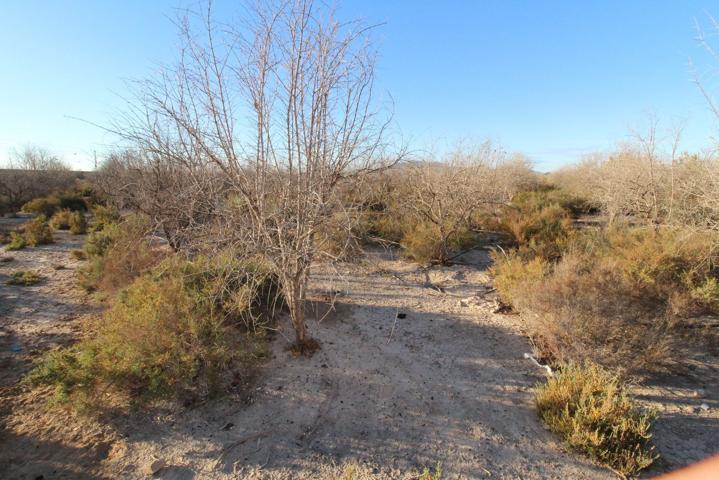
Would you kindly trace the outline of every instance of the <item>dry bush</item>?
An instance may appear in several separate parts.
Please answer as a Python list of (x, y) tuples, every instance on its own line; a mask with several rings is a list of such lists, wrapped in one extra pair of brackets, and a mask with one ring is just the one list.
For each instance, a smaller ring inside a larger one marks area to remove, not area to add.
[(52, 228), (56, 230), (70, 230), (70, 219), (72, 212), (68, 209), (62, 209), (53, 214), (50, 219), (49, 223)]
[(178, 397), (186, 401), (199, 399), (219, 393), (247, 381), (252, 364), (266, 355), (265, 330), (259, 327), (271, 317), (277, 304), (277, 279), (259, 263), (239, 263), (231, 256), (223, 255), (215, 259), (201, 258), (188, 262), (173, 257), (148, 274), (136, 279), (127, 289), (120, 292), (110, 309), (102, 317), (88, 325), (89, 336), (74, 346), (48, 353), (41, 359), (25, 381), (35, 385), (49, 385), (55, 387), (55, 401), (96, 406), (108, 400), (107, 390), (129, 396), (132, 401), (140, 402), (162, 397)]
[(193, 168), (179, 160), (178, 164), (151, 150), (124, 150), (110, 155), (103, 164), (96, 177), (96, 183), (111, 205), (93, 209), (97, 223), (94, 229), (100, 229), (103, 222), (117, 221), (118, 210), (129, 210), (143, 214), (153, 222), (154, 230), (164, 236), (170, 246), (176, 251), (192, 247), (203, 226), (212, 219), (227, 192), (225, 181), (211, 168)]
[(610, 261), (597, 265), (577, 254), (567, 254), (548, 275), (536, 281), (521, 278), (509, 289), (511, 304), (522, 313), (531, 339), (542, 356), (554, 363), (593, 361), (631, 373), (647, 370), (660, 370), (676, 360), (675, 339), (671, 334), (671, 322), (661, 307), (661, 299), (641, 297), (631, 290), (634, 285), (626, 280)]
[(555, 190), (535, 190), (518, 193), (512, 200), (511, 204), (504, 208), (497, 226), (499, 230), (508, 233), (511, 238), (510, 245), (519, 248), (523, 255), (530, 258), (537, 255), (547, 259), (560, 258), (562, 249), (572, 231), (571, 207), (580, 204), (579, 200), (569, 197), (565, 197), (562, 193)]
[[(443, 161), (427, 160), (407, 166), (403, 185), (395, 191), (404, 218), (411, 218), (409, 227), (405, 230), (402, 242), (411, 258), (422, 258), (444, 263), (449, 262), (454, 246), (464, 244), (476, 213), (483, 208), (506, 204), (523, 184), (514, 176), (506, 174), (522, 169), (528, 175), (532, 172), (527, 162), (508, 161), (506, 152), (488, 142), (472, 148), (459, 147), (448, 155)], [(409, 250), (416, 246), (420, 248), (416, 253)]]
[(506, 255), (495, 253), (495, 283), (503, 300), (519, 310), (527, 324), (529, 333), (541, 355), (556, 363), (592, 361), (631, 373), (678, 367), (681, 363), (680, 332), (681, 318), (708, 312), (716, 312), (717, 298), (717, 270), (711, 257), (707, 256), (711, 248), (711, 238), (705, 235), (667, 230), (617, 228), (609, 231), (585, 232), (571, 236), (560, 259), (551, 264), (538, 256), (528, 260), (517, 251)]
[(471, 247), (476, 244), (477, 239), (467, 226), (456, 227), (449, 236), (444, 236), (449, 229), (443, 231), (436, 224), (424, 222), (417, 223), (404, 233), (401, 242), (406, 257), (418, 262), (429, 262), (436, 261), (441, 263), (449, 260), (451, 252), (460, 251)]
[[(24, 204), (34, 198), (45, 196), (54, 191), (62, 190), (71, 187), (74, 182), (74, 176), (67, 167), (58, 157), (43, 149), (32, 146), (28, 146), (20, 152), (11, 152), (10, 161), (0, 173), (0, 203), (5, 211), (15, 212)], [(53, 212), (43, 212), (50, 216)]]
[(167, 254), (161, 247), (153, 246), (148, 238), (151, 231), (150, 221), (142, 215), (130, 215), (117, 224), (108, 224), (100, 231), (92, 233), (86, 241), (84, 249), (89, 261), (87, 266), (78, 272), (81, 286), (89, 291), (100, 290), (106, 292), (112, 292), (129, 284), (137, 277), (150, 268), (158, 264)]
[(54, 242), (52, 230), (48, 224), (46, 216), (41, 215), (34, 218), (28, 222), (23, 226), (23, 235), (28, 245), (34, 246), (50, 244)]
[(570, 447), (583, 453), (599, 463), (608, 466), (623, 475), (632, 476), (651, 465), (658, 457), (651, 443), (650, 431), (655, 417), (654, 412), (642, 412), (628, 396), (627, 387), (621, 383), (618, 377), (595, 365), (580, 366), (576, 364), (569, 364), (536, 390), (536, 404), (541, 418), (553, 432), (558, 433)]
[(496, 250), (492, 252), (494, 264), (491, 270), (494, 277), (494, 285), (500, 295), (501, 300), (507, 304), (512, 304), (514, 296), (520, 294), (516, 291), (523, 284), (535, 284), (543, 280), (551, 271), (551, 264), (539, 255), (528, 260), (523, 257), (517, 250), (511, 250), (507, 253), (500, 250)]

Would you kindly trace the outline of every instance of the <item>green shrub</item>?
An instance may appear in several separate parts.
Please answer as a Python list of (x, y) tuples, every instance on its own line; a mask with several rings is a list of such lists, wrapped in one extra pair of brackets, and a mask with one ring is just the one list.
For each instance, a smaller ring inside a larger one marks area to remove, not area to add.
[(152, 246), (147, 236), (151, 229), (149, 221), (146, 217), (139, 215), (128, 215), (121, 224), (109, 224), (101, 231), (90, 234), (85, 244), (84, 249), (89, 261), (86, 267), (78, 271), (80, 285), (88, 291), (99, 290), (111, 292), (128, 285), (137, 277), (150, 268), (158, 264), (167, 254), (165, 250)]
[(31, 384), (53, 385), (56, 390), (56, 401), (103, 399), (95, 395), (103, 389), (111, 387), (139, 402), (167, 396), (195, 399), (218, 393), (229, 387), (237, 373), (247, 376), (246, 369), (256, 360), (265, 355), (265, 329), (257, 327), (271, 317), (278, 293), (276, 278), (259, 264), (240, 262), (225, 254), (212, 260), (202, 257), (190, 262), (171, 258), (146, 275), (138, 278), (126, 289), (121, 291), (110, 309), (89, 328), (95, 334), (70, 348), (51, 353), (42, 358), (25, 380)]
[(718, 313), (719, 299), (713, 286), (719, 279), (716, 255), (713, 250), (713, 238), (705, 233), (664, 228), (659, 230), (644, 228), (616, 228), (609, 231), (606, 235), (603, 254), (614, 257), (625, 277), (634, 284), (636, 291), (644, 295), (664, 297), (672, 315), (687, 316), (703, 313)]
[(19, 270), (12, 273), (9, 280), (7, 282), (8, 285), (15, 285), (30, 286), (39, 283), (42, 279), (40, 275), (36, 272), (29, 270)]
[(587, 455), (595, 461), (608, 466), (624, 475), (633, 475), (652, 464), (657, 457), (651, 444), (650, 431), (654, 417), (653, 412), (641, 412), (629, 398), (626, 389), (617, 376), (595, 365), (581, 366), (569, 364), (536, 390), (536, 405), (541, 418), (553, 432), (557, 433), (570, 447)]
[(530, 260), (525, 260), (518, 254), (516, 250), (511, 250), (507, 253), (495, 250), (491, 255), (494, 261), (490, 271), (494, 277), (494, 285), (498, 292), (502, 301), (507, 304), (514, 304), (513, 299), (524, 283), (534, 284), (542, 280), (551, 270), (549, 263), (541, 257), (537, 257)]
[(83, 197), (81, 192), (76, 191), (72, 190), (68, 190), (55, 195), (58, 199), (59, 205), (61, 209), (67, 209), (73, 211), (78, 211), (83, 212), (87, 211), (87, 205)]
[(57, 212), (62, 210), (79, 211), (86, 211), (87, 207), (84, 200), (80, 194), (70, 190), (64, 192), (54, 193), (45, 197), (36, 198), (26, 203), (22, 207), (22, 211), (36, 215), (43, 215), (49, 219)]
[(564, 190), (550, 186), (545, 187), (518, 193), (512, 200), (512, 204), (517, 208), (523, 211), (538, 211), (553, 205), (557, 205), (570, 214), (575, 217), (584, 214), (595, 213), (598, 209), (588, 201)]
[(78, 235), (87, 233), (87, 221), (84, 213), (80, 211), (76, 211), (71, 214), (69, 224), (71, 234)]
[(433, 471), (426, 467), (423, 470), (418, 479), (419, 480), (441, 480), (442, 474), (441, 464), (438, 462)]
[(56, 212), (51, 218), (49, 223), (51, 227), (57, 230), (66, 230), (70, 229), (70, 221), (72, 213), (69, 209), (64, 209)]
[(121, 218), (118, 211), (115, 207), (96, 204), (92, 208), (92, 220), (91, 231), (100, 231), (105, 228), (106, 225), (117, 223), (119, 222)]
[(17, 232), (14, 231), (10, 233), (10, 237), (9, 241), (5, 247), (6, 251), (13, 251), (20, 250), (26, 247), (27, 243), (24, 236)]
[(53, 243), (54, 241), (51, 228), (50, 228), (44, 215), (40, 215), (27, 222), (24, 226), (24, 236), (28, 245), (33, 246), (44, 245)]
[(60, 199), (52, 195), (47, 197), (42, 197), (34, 199), (26, 203), (22, 207), (22, 212), (29, 213), (36, 215), (42, 215), (49, 218), (53, 216), (55, 212), (61, 209)]
[(438, 225), (422, 222), (417, 224), (403, 236), (401, 244), (404, 249), (404, 254), (409, 258), (419, 262), (428, 262), (433, 261), (441, 263), (446, 263), (455, 251), (469, 248), (476, 243), (475, 237), (469, 229), (465, 227), (448, 232), (442, 232)]

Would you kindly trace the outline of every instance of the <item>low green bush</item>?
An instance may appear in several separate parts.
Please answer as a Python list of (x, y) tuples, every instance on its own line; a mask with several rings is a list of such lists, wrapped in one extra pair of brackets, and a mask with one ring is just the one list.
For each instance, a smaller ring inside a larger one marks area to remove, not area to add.
[(100, 231), (91, 233), (87, 238), (84, 249), (88, 259), (88, 264), (78, 272), (80, 284), (87, 291), (101, 290), (107, 292), (113, 292), (128, 285), (136, 278), (150, 268), (156, 265), (167, 255), (167, 251), (152, 245), (147, 237), (151, 227), (148, 219), (141, 215), (129, 215), (119, 224), (108, 224)]
[(34, 246), (50, 244), (54, 242), (52, 230), (48, 224), (46, 217), (43, 215), (39, 215), (25, 224), (23, 228), (25, 240), (29, 246)]
[(88, 208), (83, 196), (82, 192), (74, 190), (66, 190), (68, 191), (61, 192), (55, 195), (58, 199), (60, 208), (75, 211), (85, 212)]
[(5, 247), (6, 251), (13, 251), (20, 250), (26, 247), (27, 243), (23, 235), (15, 231), (10, 233), (9, 240)]
[(40, 282), (42, 278), (38, 273), (30, 270), (19, 270), (12, 273), (9, 280), (7, 282), (8, 285), (14, 285), (29, 286), (34, 285)]
[(61, 192), (57, 192), (44, 197), (35, 198), (26, 203), (22, 207), (22, 212), (29, 213), (36, 215), (43, 215), (49, 219), (57, 212), (62, 210), (79, 211), (87, 211), (87, 206), (81, 194), (71, 190)]
[(114, 207), (97, 204), (92, 206), (91, 211), (92, 214), (91, 231), (100, 231), (107, 225), (117, 223), (120, 221), (121, 217), (118, 210)]
[(79, 235), (87, 233), (87, 221), (84, 213), (80, 211), (74, 211), (70, 216), (69, 221), (69, 225), (70, 233), (74, 235)]
[(237, 383), (237, 378), (248, 378), (250, 365), (266, 355), (266, 329), (262, 328), (272, 317), (280, 302), (276, 277), (258, 263), (235, 260), (229, 255), (220, 255), (212, 259), (200, 257), (192, 261), (170, 258), (120, 292), (109, 310), (87, 328), (93, 334), (72, 347), (53, 352), (43, 357), (26, 379), (29, 384), (54, 386), (56, 401), (78, 401), (80, 405), (103, 401), (96, 393), (110, 388), (138, 402), (174, 396), (184, 399), (198, 399), (219, 393)]
[(657, 457), (651, 442), (650, 430), (655, 417), (654, 413), (641, 411), (629, 398), (626, 386), (620, 382), (619, 377), (596, 365), (581, 366), (574, 364), (565, 365), (554, 377), (549, 378), (546, 384), (538, 386), (536, 394), (536, 404), (540, 417), (552, 431), (561, 436), (568, 446), (585, 454), (599, 463), (610, 467), (623, 475), (632, 476), (652, 464)]
[(48, 218), (52, 217), (55, 213), (61, 209), (60, 199), (52, 195), (47, 197), (42, 197), (31, 200), (22, 206), (22, 212), (29, 213), (36, 215), (43, 215)]

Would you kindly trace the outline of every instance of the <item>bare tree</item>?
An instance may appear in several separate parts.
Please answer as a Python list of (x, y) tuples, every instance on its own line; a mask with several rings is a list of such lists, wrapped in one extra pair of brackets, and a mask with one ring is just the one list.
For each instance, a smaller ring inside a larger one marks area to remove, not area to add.
[(0, 197), (4, 198), (5, 202), (9, 208), (18, 209), (26, 202), (36, 197), (46, 195), (54, 190), (69, 187), (72, 182), (72, 177), (67, 166), (55, 155), (44, 149), (39, 147), (28, 145), (23, 150), (11, 152), (10, 160), (5, 169), (0, 172)]
[(437, 233), (437, 262), (446, 263), (450, 257), (450, 247), (452, 238), (469, 227), (473, 215), (482, 207), (507, 204), (520, 187), (533, 176), (528, 161), (521, 157), (515, 157), (510, 160), (502, 149), (496, 147), (489, 141), (473, 148), (457, 147), (444, 161), (426, 160), (409, 166), (407, 174), (407, 187), (400, 192), (402, 207), (422, 222), (431, 224)]
[[(195, 195), (205, 196), (207, 177), (223, 184), (223, 200), (215, 205), (214, 220), (209, 226), (218, 245), (235, 244), (249, 254), (260, 255), (273, 265), (279, 278), (300, 348), (307, 345), (304, 305), (311, 267), (317, 256), (316, 236), (333, 216), (333, 195), (340, 182), (359, 179), (396, 161), (400, 155), (386, 156), (384, 139), (388, 123), (373, 108), (374, 53), (368, 36), (369, 28), (358, 22), (343, 23), (335, 19), (333, 11), (311, 0), (257, 2), (242, 25), (220, 25), (212, 19), (211, 3), (202, 16), (187, 15), (180, 21), (183, 45), (180, 63), (156, 81), (144, 83), (139, 105), (129, 115), (121, 133), (136, 150), (157, 159), (195, 185)], [(201, 22), (201, 36), (195, 34), (198, 18)]]
[(128, 209), (144, 213), (151, 221), (156, 231), (164, 236), (171, 247), (176, 251), (186, 248), (191, 248), (201, 241), (207, 224), (211, 222), (216, 212), (217, 201), (221, 198), (224, 192), (224, 182), (210, 171), (192, 177), (191, 173), (179, 167), (176, 163), (165, 161), (164, 157), (141, 151), (126, 150), (110, 154), (103, 163), (95, 178), (95, 184), (111, 204), (121, 210)]

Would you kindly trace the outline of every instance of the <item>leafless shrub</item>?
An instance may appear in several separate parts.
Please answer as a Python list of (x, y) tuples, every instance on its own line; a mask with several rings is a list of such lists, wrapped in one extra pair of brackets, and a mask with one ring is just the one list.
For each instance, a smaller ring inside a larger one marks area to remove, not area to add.
[[(318, 255), (317, 236), (336, 214), (334, 194), (340, 182), (359, 179), (396, 161), (399, 155), (384, 155), (386, 123), (373, 109), (374, 54), (368, 36), (369, 28), (357, 22), (344, 23), (334, 19), (334, 12), (309, 0), (296, 0), (288, 2), (263, 2), (251, 7), (247, 25), (219, 25), (212, 17), (211, 4), (203, 16), (186, 16), (180, 20), (183, 45), (181, 62), (160, 79), (142, 84), (140, 100), (119, 131), (146, 164), (139, 172), (154, 168), (168, 173), (158, 175), (157, 182), (169, 175), (185, 194), (177, 202), (178, 208), (195, 208), (189, 201), (201, 203), (200, 211), (211, 211), (211, 218), (193, 226), (204, 247), (232, 245), (246, 255), (261, 255), (273, 266), (278, 275), (300, 346), (307, 341), (303, 308), (310, 270)], [(202, 35), (198, 35), (195, 22), (200, 21)]]
[(206, 168), (189, 170), (164, 156), (150, 150), (127, 150), (111, 154), (103, 164), (97, 175), (96, 185), (113, 206), (121, 210), (130, 210), (142, 213), (151, 219), (155, 229), (163, 235), (173, 249), (178, 250), (196, 242), (196, 236), (201, 235), (200, 231), (214, 213), (216, 202), (223, 193), (224, 185), (222, 178), (212, 170)]
[(449, 260), (452, 248), (469, 230), (473, 217), (480, 209), (507, 204), (516, 192), (526, 187), (535, 179), (527, 160), (517, 157), (509, 159), (504, 151), (488, 141), (474, 148), (456, 148), (444, 161), (428, 160), (407, 166), (404, 188), (398, 189), (396, 194), (400, 196), (399, 202), (403, 210), (415, 220), (416, 227), (407, 233), (416, 237), (420, 231), (422, 239), (431, 240), (431, 245), (426, 241), (418, 241), (414, 237), (402, 241), (407, 246), (419, 246), (422, 254), (416, 256), (445, 263)]
[(34, 198), (46, 195), (56, 190), (68, 188), (73, 184), (74, 178), (70, 173), (66, 165), (56, 156), (44, 149), (32, 146), (27, 146), (22, 151), (12, 152), (10, 160), (3, 170), (0, 170), (0, 199), (8, 210), (16, 211), (25, 203)]

